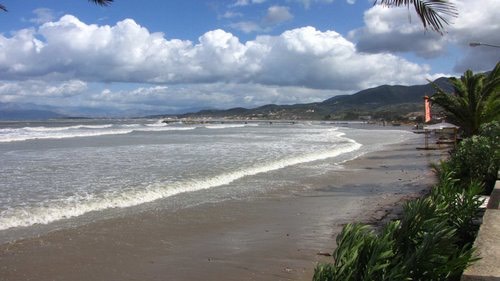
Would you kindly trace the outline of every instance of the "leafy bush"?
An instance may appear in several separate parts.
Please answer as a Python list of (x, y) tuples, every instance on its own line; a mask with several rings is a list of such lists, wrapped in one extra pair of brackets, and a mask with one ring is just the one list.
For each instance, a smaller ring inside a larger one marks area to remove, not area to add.
[(432, 190), (430, 196), (434, 202), (441, 207), (440, 213), (443, 218), (447, 220), (449, 225), (456, 229), (460, 245), (464, 246), (471, 241), (473, 241), (480, 225), (475, 222), (479, 215), (479, 209), (483, 201), (480, 196), (483, 189), (482, 184), (476, 181), (471, 182), (467, 188), (463, 188), (458, 185), (458, 180), (454, 179), (452, 171), (441, 175), (440, 181)]
[(407, 268), (406, 276), (411, 280), (453, 280), (457, 279), (468, 265), (472, 259), (473, 251), (468, 244), (462, 246), (460, 242), (460, 238), (457, 234), (457, 229), (449, 221), (445, 214), (446, 203), (434, 201), (432, 197), (427, 197), (408, 202), (405, 206), (400, 228), (396, 235), (398, 252), (398, 257), (401, 267)]
[(334, 264), (321, 264), (316, 267), (313, 281), (328, 280), (404, 280), (404, 270), (399, 265), (392, 262), (395, 257), (395, 232), (399, 226), (399, 222), (391, 222), (386, 226), (381, 234), (377, 235), (365, 225), (359, 224), (347, 224), (337, 238), (337, 242), (338, 246), (333, 255), (334, 260)]
[(439, 184), (435, 186), (430, 195), (426, 197), (407, 202), (404, 206), (404, 211), (400, 220), (388, 223), (379, 234), (362, 224), (347, 224), (337, 238), (337, 248), (333, 254), (334, 264), (321, 264), (316, 267), (313, 281), (347, 280), (458, 280), (463, 271), (475, 258), (470, 244), (477, 230), (474, 220), (477, 216), (481, 201), (479, 195), (481, 188), (481, 184), (475, 182), (465, 189), (457, 185), (457, 180), (453, 178), (452, 173), (442, 173)]
[(486, 137), (488, 137), (492, 142), (497, 144), (497, 149), (498, 147), (498, 143), (500, 140), (500, 122), (498, 121), (494, 121), (484, 124), (480, 127), (480, 135)]
[(485, 193), (490, 194), (496, 180), (498, 170), (500, 165), (500, 159), (497, 145), (491, 138), (483, 136), (473, 136), (460, 142), (456, 149), (451, 156), (448, 163), (450, 170), (454, 171), (457, 178), (467, 185), (472, 181), (476, 180), (485, 184)]

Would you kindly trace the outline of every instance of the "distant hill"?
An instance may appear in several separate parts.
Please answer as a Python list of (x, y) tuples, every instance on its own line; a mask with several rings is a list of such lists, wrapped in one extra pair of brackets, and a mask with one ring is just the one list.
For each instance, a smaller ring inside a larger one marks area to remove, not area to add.
[[(407, 86), (395, 85), (384, 85), (360, 91), (351, 95), (346, 95), (336, 96), (319, 103), (315, 103), (288, 105), (279, 105), (271, 104), (251, 109), (241, 108), (241, 107), (224, 110), (204, 110), (193, 113), (189, 113), (177, 116), (183, 118), (251, 118), (282, 119), (343, 120), (349, 120), (358, 119), (362, 117), (370, 116), (375, 119), (380, 118), (388, 120), (393, 120), (412, 113), (423, 111), (423, 97), (426, 95), (432, 95), (435, 91), (432, 85), (430, 83), (422, 85)], [(437, 85), (447, 91), (451, 91), (452, 87), (447, 78), (440, 78), (434, 81)]]
[(23, 106), (15, 104), (7, 103), (0, 103), (0, 120), (38, 120), (58, 118), (66, 117), (63, 115), (50, 110), (44, 109), (39, 109), (34, 105), (25, 105)]
[(4, 110), (0, 110), (0, 120), (37, 120), (48, 119), (61, 118), (65, 116), (54, 112), (42, 110), (14, 110), (10, 111)]
[[(424, 85), (405, 86), (397, 85), (393, 86), (389, 85), (384, 85), (360, 91), (352, 95), (335, 96), (322, 102), (322, 104), (337, 105), (335, 104), (368, 105), (382, 105), (406, 103), (417, 103), (422, 102), (424, 96), (426, 95), (431, 96), (435, 91), (432, 85), (429, 83)], [(451, 91), (451, 85), (448, 81), (448, 78), (439, 78), (433, 82), (445, 90)]]

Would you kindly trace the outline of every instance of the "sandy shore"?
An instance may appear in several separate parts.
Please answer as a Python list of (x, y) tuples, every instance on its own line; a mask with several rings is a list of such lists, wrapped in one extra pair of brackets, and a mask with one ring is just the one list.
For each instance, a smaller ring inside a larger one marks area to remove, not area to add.
[(420, 151), (415, 149), (419, 139), (393, 146), (391, 150), (375, 152), (345, 163), (344, 168), (334, 173), (306, 179), (297, 184), (314, 187), (300, 192), (276, 192), (248, 200), (229, 200), (218, 203), (204, 204), (171, 212), (159, 210), (144, 212), (140, 214), (97, 222), (71, 229), (57, 231), (38, 237), (0, 246), (0, 280), (311, 280), (314, 267), (318, 261), (328, 261), (332, 258), (317, 253), (331, 253), (335, 247), (335, 238), (344, 223), (356, 221), (375, 222), (394, 215), (391, 211), (404, 199), (422, 194), (435, 181), (428, 165), (443, 156), (443, 151)]

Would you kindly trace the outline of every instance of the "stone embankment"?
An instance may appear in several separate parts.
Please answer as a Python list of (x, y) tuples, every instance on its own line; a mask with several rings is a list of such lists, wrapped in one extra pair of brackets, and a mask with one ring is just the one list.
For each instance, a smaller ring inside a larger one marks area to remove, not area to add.
[(474, 245), (477, 249), (477, 254), (482, 258), (475, 263), (465, 271), (461, 279), (463, 281), (500, 281), (500, 206), (500, 180), (497, 180), (494, 189), (489, 198), (478, 235), (475, 241)]

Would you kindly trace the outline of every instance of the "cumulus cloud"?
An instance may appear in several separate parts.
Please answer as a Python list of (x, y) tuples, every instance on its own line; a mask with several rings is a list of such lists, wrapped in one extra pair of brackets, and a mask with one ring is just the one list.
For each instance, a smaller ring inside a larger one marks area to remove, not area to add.
[(462, 72), (469, 68), (479, 70), (491, 70), (500, 59), (500, 49), (483, 47), (478, 49), (473, 49), (469, 47), (469, 42), (487, 42), (500, 45), (500, 40), (498, 34), (500, 34), (500, 23), (498, 20), (498, 11), (500, 11), (500, 2), (495, 0), (484, 0), (480, 2), (472, 1), (457, 1), (457, 6), (459, 10), (460, 14), (458, 18), (450, 31), (450, 41), (458, 45), (467, 50), (466, 55), (459, 60), (455, 66), (454, 70), (458, 72)]
[(87, 89), (87, 83), (79, 80), (73, 80), (55, 83), (50, 83), (38, 80), (28, 80), (21, 83), (17, 82), (0, 82), (0, 102), (15, 102), (28, 100), (31, 102), (39, 102), (42, 100), (49, 100), (53, 101), (55, 99), (59, 100), (62, 99), (71, 98), (83, 94)]
[[(227, 83), (194, 84), (160, 85), (137, 84), (132, 87), (128, 86), (124, 88), (123, 84), (117, 83), (100, 85), (94, 84), (90, 86), (82, 81), (60, 82), (51, 82), (30, 80), (22, 82), (0, 82), (0, 103), (21, 103), (27, 100), (32, 104), (56, 110), (60, 113), (71, 115), (85, 115), (97, 112), (104, 112), (108, 115), (142, 116), (151, 114), (174, 113), (180, 113), (209, 108), (219, 108), (244, 107), (251, 108), (271, 103), (282, 104), (317, 102), (324, 100), (338, 94), (346, 94), (340, 91), (307, 89), (303, 87), (291, 87), (271, 86), (249, 83), (245, 84)], [(82, 83), (85, 87), (80, 87)], [(72, 87), (72, 91), (67, 90)]]
[[(496, 0), (472, 1), (461, 1), (455, 0), (459, 15), (452, 22), (444, 36), (429, 31), (425, 33), (418, 17), (412, 9), (400, 8), (387, 8), (377, 5), (366, 11), (364, 15), (365, 26), (350, 33), (349, 37), (357, 42), (357, 48), (361, 51), (370, 53), (389, 52), (411, 52), (423, 58), (432, 58), (443, 54), (448, 51), (449, 46), (453, 45), (463, 50), (466, 55), (458, 60), (454, 70), (461, 73), (468, 68), (479, 70), (490, 70), (500, 58), (499, 50), (469, 50), (468, 42), (477, 41), (489, 42), (496, 39), (500, 33), (500, 24), (497, 19), (500, 8), (500, 2)], [(412, 23), (408, 20), (410, 16)]]
[(440, 35), (434, 32), (423, 32), (420, 23), (413, 23), (409, 21), (409, 15), (415, 20), (419, 21), (419, 17), (405, 8), (388, 8), (381, 5), (376, 5), (364, 13), (365, 28), (355, 30), (350, 32), (349, 37), (357, 39), (357, 47), (359, 51), (371, 53), (388, 52), (415, 52), (418, 56), (429, 58), (438, 56), (442, 53), (446, 45), (446, 40)]
[(10, 38), (0, 34), (0, 77), (5, 80), (28, 80), (32, 79), (59, 80), (77, 80), (99, 82), (125, 82), (166, 84), (247, 83), (280, 86), (297, 86), (315, 89), (355, 90), (386, 83), (408, 83), (422, 82), (428, 67), (415, 64), (396, 56), (388, 54), (371, 54), (359, 53), (351, 42), (333, 30), (323, 32), (311, 27), (289, 30), (278, 36), (260, 36), (253, 40), (243, 43), (234, 35), (222, 30), (213, 30), (202, 35), (197, 42), (175, 39), (168, 39), (161, 33), (152, 33), (131, 19), (120, 21), (115, 26), (86, 24), (73, 16), (67, 15), (57, 21), (45, 23), (37, 29), (26, 29), (17, 31)]
[(425, 83), (429, 68), (389, 54), (373, 54), (358, 52), (354, 44), (335, 31), (321, 31), (311, 27), (293, 29), (276, 36), (264, 35), (243, 43), (234, 35), (223, 30), (213, 30), (201, 35), (196, 42), (167, 38), (161, 33), (152, 33), (132, 20), (123, 20), (112, 26), (83, 23), (74, 16), (66, 15), (57, 21), (45, 23), (38, 28), (18, 30), (9, 37), (0, 35), (0, 93), (0, 102), (28, 102), (42, 105), (62, 107), (69, 115), (102, 110), (119, 115), (141, 115), (169, 112), (173, 113), (204, 108), (253, 107), (270, 103), (279, 104), (317, 102), (338, 94), (351, 94), (359, 90), (383, 84), (406, 84)]
[(91, 95), (89, 100), (96, 104), (105, 105), (108, 107), (115, 107), (120, 109), (141, 107), (150, 109), (155, 106), (159, 111), (167, 109), (178, 112), (186, 108), (193, 108), (200, 107), (200, 103), (206, 108), (253, 107), (266, 104), (273, 103), (283, 104), (301, 102), (314, 102), (324, 100), (332, 95), (332, 91), (318, 90), (311, 91), (298, 87), (271, 87), (255, 84), (214, 83), (210, 84), (185, 85), (163, 86), (146, 86), (131, 90), (114, 90), (106, 89), (97, 94)]

